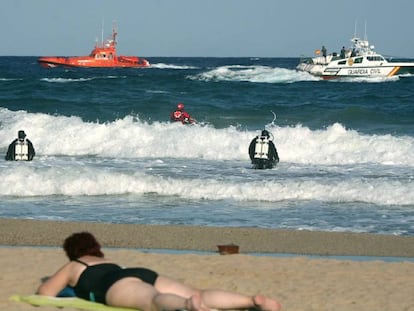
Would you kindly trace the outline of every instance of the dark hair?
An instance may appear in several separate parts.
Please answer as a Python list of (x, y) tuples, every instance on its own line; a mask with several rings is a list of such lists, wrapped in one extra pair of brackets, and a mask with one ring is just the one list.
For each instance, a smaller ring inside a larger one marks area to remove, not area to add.
[(74, 260), (78, 258), (83, 256), (88, 255), (99, 257), (105, 257), (101, 250), (101, 246), (94, 236), (88, 232), (80, 232), (78, 233), (74, 233), (70, 236), (66, 238), (64, 242), (63, 247), (67, 255), (70, 260)]
[(269, 132), (266, 130), (262, 130), (261, 136), (263, 136), (270, 137)]
[(26, 135), (24, 131), (23, 130), (19, 130), (18, 133), (18, 138), (22, 140), (26, 137)]

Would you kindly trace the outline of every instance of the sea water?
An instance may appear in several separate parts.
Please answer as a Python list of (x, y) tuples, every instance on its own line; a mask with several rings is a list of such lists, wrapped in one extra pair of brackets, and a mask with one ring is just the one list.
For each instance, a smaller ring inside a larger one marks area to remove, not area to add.
[[(151, 68), (117, 69), (41, 68), (36, 57), (0, 57), (0, 218), (36, 219), (114, 223), (225, 226), (377, 233), (414, 236), (414, 76), (384, 78), (325, 81), (294, 69), (300, 59), (294, 58), (149, 58)], [(281, 162), (272, 170), (252, 170), (248, 154), (248, 144), (264, 127), (272, 133)], [(36, 149), (36, 156), (32, 162), (11, 162), (3, 160), (8, 146), (19, 130), (24, 130)], [(197, 124), (189, 126), (169, 122), (169, 113), (182, 101), (187, 111), (197, 120)]]

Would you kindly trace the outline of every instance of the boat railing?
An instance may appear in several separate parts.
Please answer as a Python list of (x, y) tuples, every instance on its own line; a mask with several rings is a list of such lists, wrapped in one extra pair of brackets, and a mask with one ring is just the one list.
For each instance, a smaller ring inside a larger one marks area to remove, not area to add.
[(333, 54), (330, 54), (325, 57), (326, 56), (321, 56), (315, 57), (312, 59), (314, 64), (323, 65), (327, 65), (333, 58), (334, 57)]
[(312, 57), (301, 55), (299, 59), (299, 63), (305, 63), (309, 64), (313, 63), (312, 61)]

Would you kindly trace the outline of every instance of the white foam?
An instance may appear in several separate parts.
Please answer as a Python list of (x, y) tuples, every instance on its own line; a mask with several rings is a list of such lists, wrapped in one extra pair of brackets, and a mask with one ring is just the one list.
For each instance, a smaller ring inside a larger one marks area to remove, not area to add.
[(156, 64), (151, 64), (150, 68), (165, 69), (176, 69), (180, 70), (191, 69), (197, 69), (199, 68), (195, 66), (181, 65), (170, 64), (160, 63), (154, 63)]
[(83, 82), (93, 80), (93, 78), (63, 78), (57, 77), (59, 78), (42, 78), (39, 80), (51, 83), (64, 83), (79, 82)]
[(62, 195), (76, 196), (105, 195), (144, 195), (148, 193), (164, 196), (174, 196), (198, 200), (223, 200), (275, 202), (309, 200), (332, 202), (362, 202), (381, 205), (414, 205), (414, 178), (412, 173), (414, 165), (414, 138), (408, 136), (376, 135), (365, 135), (336, 123), (325, 129), (313, 130), (299, 125), (292, 127), (267, 126), (275, 138), (281, 162), (275, 169), (262, 172), (249, 169), (248, 146), (251, 140), (259, 132), (243, 130), (233, 127), (219, 129), (206, 125), (185, 126), (179, 123), (145, 122), (131, 116), (108, 123), (86, 122), (78, 117), (55, 116), (39, 113), (16, 112), (0, 107), (0, 150), (5, 154), (8, 144), (17, 136), (17, 131), (23, 129), (34, 144), (37, 153), (35, 161), (19, 163), (0, 160), (0, 196), (16, 196), (20, 197)]
[(262, 66), (249, 66), (234, 65), (230, 66), (223, 66), (215, 68), (206, 72), (201, 73), (194, 76), (187, 77), (190, 79), (206, 81), (241, 81), (265, 83), (288, 83), (302, 81), (315, 81), (320, 79), (307, 73), (285, 68)]
[(0, 81), (21, 81), (24, 79), (20, 78), (0, 78)]
[(109, 75), (107, 76), (94, 76), (86, 78), (65, 78), (61, 77), (47, 78), (41, 78), (40, 80), (45, 82), (54, 83), (66, 83), (81, 82), (85, 82), (93, 80), (106, 79), (123, 79), (127, 77), (125, 76), (117, 76)]
[[(207, 125), (184, 126), (178, 123), (160, 122), (148, 123), (131, 116), (108, 123), (86, 122), (78, 117), (55, 116), (39, 113), (28, 113), (24, 111), (13, 112), (0, 107), (0, 148), (5, 150), (12, 139), (16, 137), (18, 130), (23, 129), (34, 144), (38, 156), (51, 156), (62, 155), (77, 156), (90, 155), (104, 157), (131, 158), (187, 158), (217, 160), (248, 160), (247, 149), (251, 140), (259, 132), (243, 130), (232, 126), (221, 130)], [(292, 127), (269, 127), (274, 136), (281, 161), (291, 163), (321, 165), (340, 165), (364, 163), (375, 163), (383, 165), (391, 165), (414, 166), (414, 138), (407, 136), (379, 135), (366, 135), (346, 128), (340, 124), (336, 123), (324, 129), (315, 130), (299, 125)]]
[[(206, 81), (241, 81), (257, 83), (289, 83), (305, 81), (321, 81), (322, 78), (310, 74), (310, 73), (293, 69), (255, 65), (246, 66), (240, 65), (229, 65), (227, 66), (221, 66), (205, 72), (192, 76), (188, 76), (188, 79)], [(394, 82), (399, 80), (399, 76), (394, 76), (392, 77), (348, 77), (330, 80), (332, 82), (349, 82), (372, 83)]]
[(387, 178), (370, 179), (366, 178), (330, 179), (321, 179), (305, 180), (297, 178), (279, 181), (274, 178), (266, 178), (266, 180), (257, 180), (246, 177), (242, 179), (228, 178), (185, 178), (167, 177), (148, 174), (144, 171), (132, 172), (125, 172), (108, 167), (95, 167), (88, 165), (61, 166), (57, 165), (43, 166), (33, 162), (26, 165), (11, 165), (2, 167), (0, 174), (0, 196), (17, 196), (22, 197), (60, 195), (70, 196), (81, 195), (124, 195), (129, 194), (142, 195), (150, 193), (165, 196), (175, 196), (187, 199), (193, 199), (278, 202), (290, 200), (310, 200), (332, 202), (362, 202), (383, 205), (414, 205), (414, 179), (408, 182), (394, 181)]

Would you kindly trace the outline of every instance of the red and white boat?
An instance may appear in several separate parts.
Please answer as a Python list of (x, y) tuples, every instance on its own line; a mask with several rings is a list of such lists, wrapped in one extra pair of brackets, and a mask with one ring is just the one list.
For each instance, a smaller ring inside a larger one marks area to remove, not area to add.
[[(300, 71), (304, 71), (316, 76), (321, 77), (325, 80), (337, 78), (374, 77), (386, 77), (406, 75), (414, 75), (414, 62), (395, 62), (386, 60), (383, 56), (374, 51), (374, 46), (370, 46), (367, 39), (362, 40), (355, 36), (350, 40), (353, 44), (351, 48), (340, 55), (335, 53), (324, 56), (320, 56), (304, 59), (297, 65), (296, 69)], [(316, 54), (321, 54), (318, 49)]]
[(144, 58), (142, 58), (135, 56), (122, 56), (124, 55), (117, 56), (116, 47), (116, 38), (117, 34), (115, 26), (113, 26), (112, 36), (101, 43), (100, 45), (97, 43), (91, 53), (87, 56), (61, 57), (52, 56), (42, 57), (38, 59), (39, 64), (43, 66), (43, 67), (52, 68), (60, 66), (71, 67), (109, 68), (126, 68), (149, 67), (150, 65), (149, 61)]

